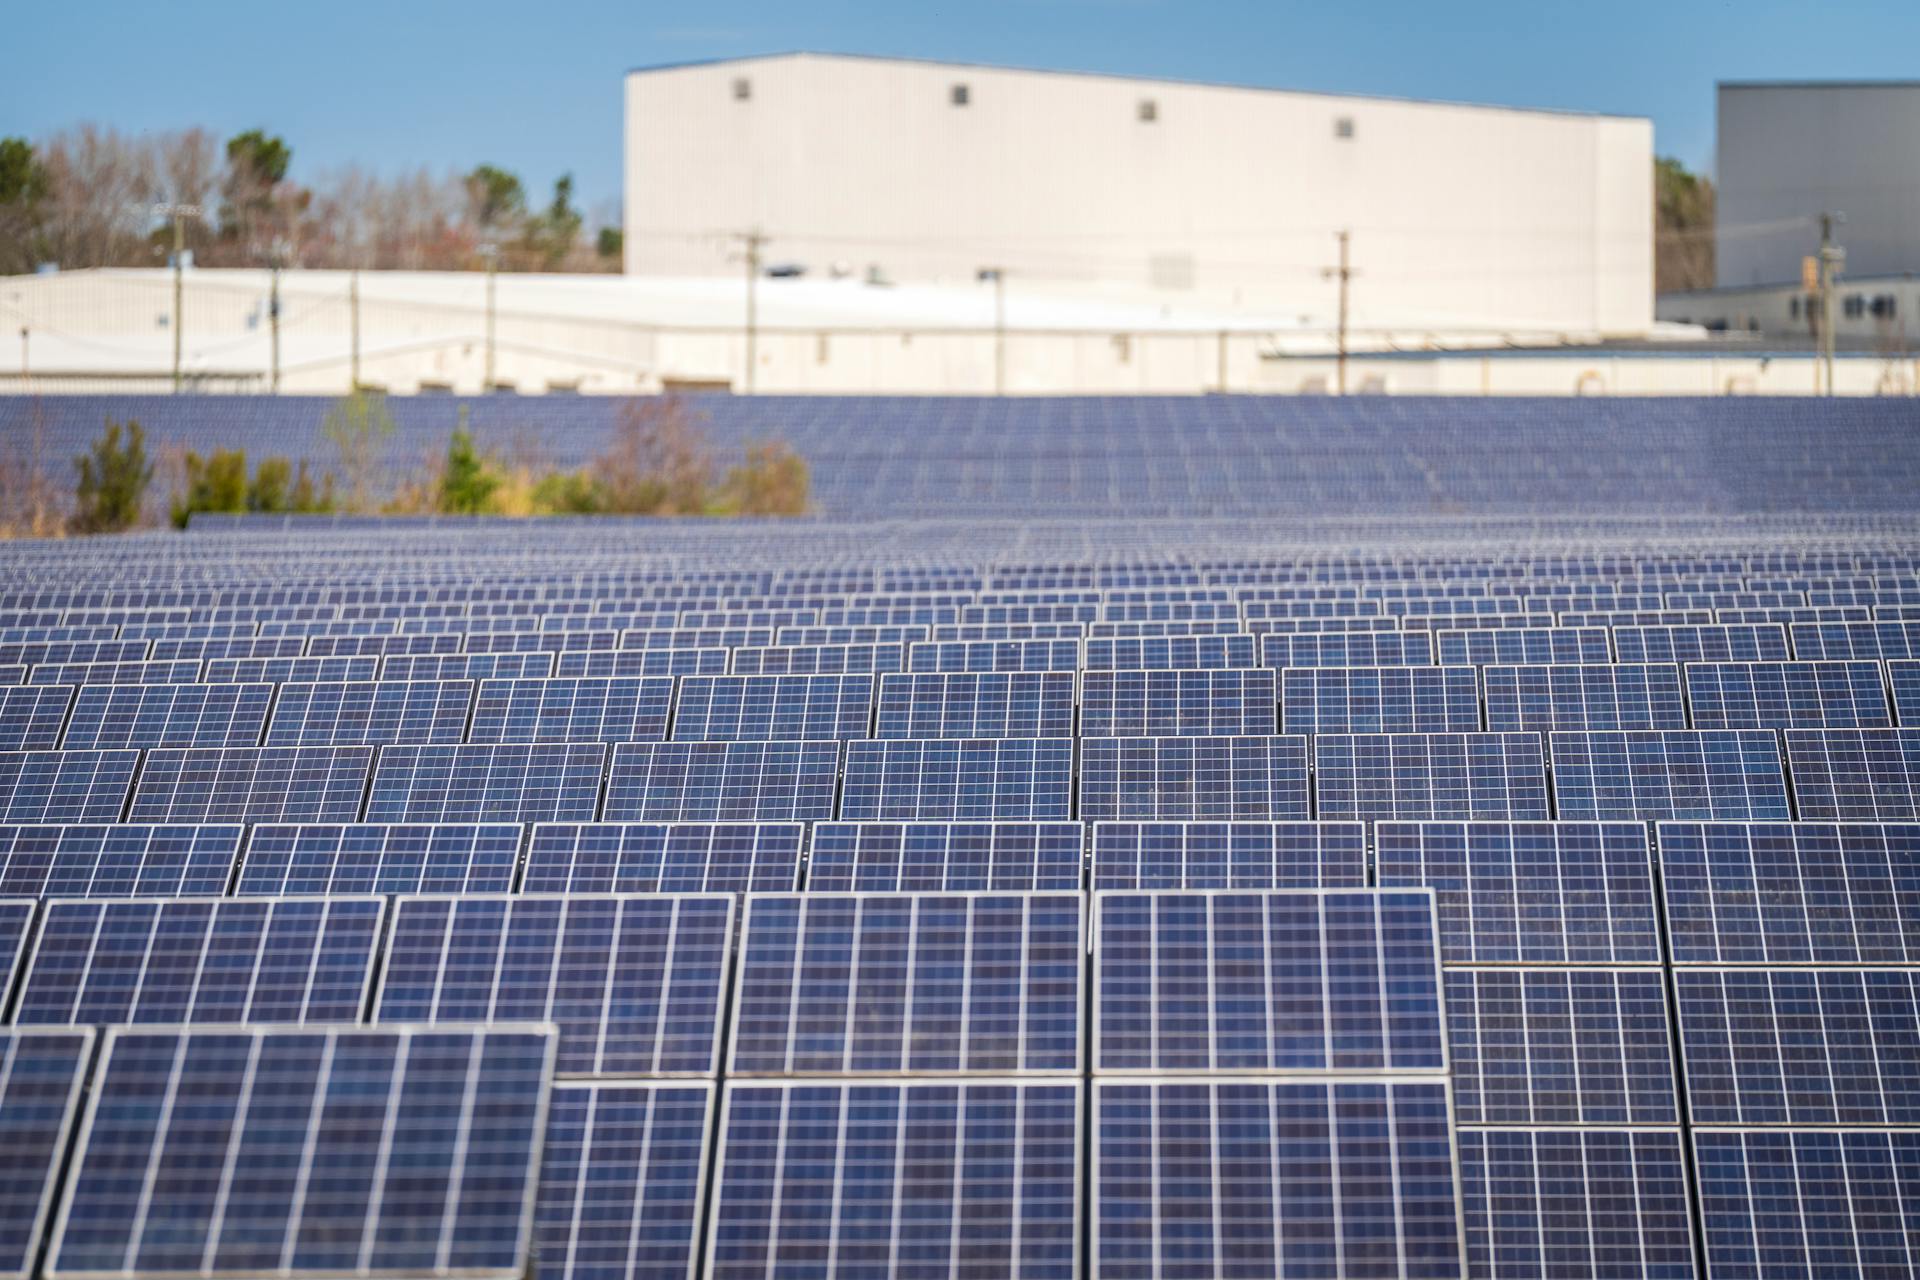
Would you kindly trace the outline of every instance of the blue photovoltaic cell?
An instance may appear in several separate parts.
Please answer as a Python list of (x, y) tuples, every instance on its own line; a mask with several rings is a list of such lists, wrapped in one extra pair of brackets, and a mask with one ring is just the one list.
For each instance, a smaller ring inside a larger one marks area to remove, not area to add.
[(149, 642), (145, 640), (86, 640), (82, 641), (41, 641), (0, 644), (0, 662), (23, 664), (29, 666), (58, 663), (143, 661), (148, 657)]
[(881, 676), (875, 738), (1071, 737), (1074, 729), (1075, 673), (1063, 672), (942, 673), (892, 674)]
[(1436, 637), (1438, 660), (1443, 666), (1457, 665), (1606, 663), (1611, 660), (1605, 627), (1528, 627), (1524, 628), (1481, 628), (1466, 630), (1438, 630)]
[(163, 898), (58, 900), (47, 902), (14, 1017), (19, 1024), (140, 1024), (358, 1022), (364, 1009), (383, 925), (384, 898), (248, 898)]
[(732, 895), (602, 894), (465, 894), (397, 898), (375, 1009), (376, 1022), (552, 1022), (561, 1030), (556, 1072), (576, 1076), (711, 1075), (717, 1071), (719, 1029), (733, 926)]
[(271, 684), (99, 685), (80, 687), (62, 744), (67, 749), (252, 747), (259, 744), (275, 690)]
[(6, 1152), (6, 1173), (0, 1181), (0, 1276), (21, 1280), (31, 1276), (91, 1058), (94, 1032), (89, 1028), (0, 1028), (0, 1151)]
[(1207, 735), (1237, 736), (1271, 734), (1277, 729), (1277, 673), (1271, 669), (1204, 671), (1088, 671), (1082, 676), (1081, 733), (1088, 737)]
[(877, 673), (899, 672), (905, 669), (905, 642), (883, 643), (784, 645), (777, 647), (742, 648), (733, 652), (732, 668), (735, 675)]
[(0, 664), (0, 685), (12, 686), (21, 684), (25, 682), (27, 669), (22, 663)]
[(1082, 896), (1076, 891), (1047, 894), (835, 894), (757, 895), (747, 900), (727, 1069), (729, 1077), (909, 1073), (1076, 1073), (1081, 1067)]
[(1124, 637), (1096, 637), (1085, 642), (1085, 669), (1198, 669), (1251, 668), (1258, 665), (1253, 637), (1245, 634)]
[(1790, 814), (1776, 736), (1771, 730), (1691, 730), (1683, 731), (1559, 732), (1550, 735), (1556, 804), (1561, 818), (1584, 820), (1635, 819), (1758, 820), (1787, 819)]
[(1456, 1121), (1461, 1124), (1541, 1125), (1678, 1124), (1679, 1118), (1663, 978), (1657, 969), (1505, 969), (1449, 970), (1444, 979)]
[(1276, 820), (1309, 818), (1309, 776), (1306, 737), (1298, 735), (1253, 737), (1083, 738), (1078, 815), (1084, 820)]
[[(1069, 620), (1034, 622), (979, 622), (935, 624), (929, 628), (929, 636), (920, 638), (946, 642), (959, 641), (1080, 638), (1085, 628), (1081, 622)], [(783, 630), (783, 639), (789, 634)]]
[[(1790, 730), (1784, 734), (1799, 818), (1807, 821), (1920, 819), (1920, 729)], [(1786, 817), (1784, 813), (1751, 816)]]
[(1460, 1131), (1457, 1136), (1468, 1276), (1523, 1280), (1696, 1280), (1688, 1190), (1680, 1135), (1677, 1129), (1602, 1129), (1568, 1130), (1489, 1129)]
[(457, 634), (444, 633), (431, 635), (400, 635), (378, 634), (343, 635), (314, 635), (307, 642), (307, 656), (335, 656), (371, 655), (386, 656), (417, 654), (452, 654), (460, 652), (462, 637)]
[(673, 717), (673, 740), (686, 742), (809, 740), (867, 738), (872, 711), (875, 677), (870, 674), (846, 675), (780, 675), (694, 676), (681, 679)]
[(595, 818), (608, 749), (604, 744), (485, 744), (382, 747), (374, 772), (365, 815), (368, 822), (486, 822), (591, 821)]
[[(195, 683), (201, 681), (200, 662), (192, 660), (54, 664), (41, 664), (33, 668), (30, 683), (59, 685)], [(231, 681), (235, 677), (223, 675), (215, 678), (220, 681)], [(5, 684), (20, 684), (18, 679), (1, 681)]]
[(1892, 724), (1878, 661), (1855, 662), (1693, 663), (1686, 668), (1687, 692), (1694, 725), (1699, 728), (1846, 728), (1886, 726)]
[(1691, 1120), (1698, 1125), (1789, 1124), (1915, 1124), (1920, 1119), (1920, 970), (1683, 968), (1674, 977)]
[(832, 741), (785, 741), (781, 742), (682, 742), (625, 744), (615, 747), (602, 819), (609, 821), (679, 822), (743, 821), (748, 822), (814, 821), (833, 817), (840, 743)]
[(1093, 829), (1091, 887), (1096, 890), (1351, 888), (1366, 884), (1365, 829), (1362, 823), (1266, 822), (1098, 822)]
[(71, 751), (0, 752), (0, 820), (9, 823), (73, 822), (110, 823), (120, 820), (140, 759), (139, 751)]
[(1920, 1224), (1911, 1207), (1920, 1203), (1920, 1131), (1720, 1130), (1697, 1128), (1693, 1139), (1706, 1258), (1710, 1280), (1770, 1280), (1774, 1277), (1910, 1277), (1920, 1253)]
[(534, 827), (528, 852), (523, 892), (632, 892), (705, 893), (784, 892), (794, 890), (798, 884), (804, 828), (801, 823), (544, 823)]
[[(15, 978), (21, 966), (37, 909), (36, 901), (29, 897), (0, 896), (0, 1007), (4, 1007), (13, 990)], [(4, 1240), (6, 1211), (0, 1208), (0, 1240)], [(4, 1190), (0, 1190), (0, 1204), (8, 1199)]]
[(704, 1198), (707, 1136), (716, 1087), (710, 1084), (592, 1084), (556, 1083), (548, 1108), (535, 1227), (538, 1272), (542, 1280), (691, 1280)]
[(369, 683), (377, 679), (382, 659), (371, 655), (326, 657), (222, 658), (208, 660), (205, 678), (208, 682), (263, 682), (275, 684), (333, 682)]
[(515, 824), (350, 824), (260, 825), (253, 830), (235, 891), (237, 895), (277, 895), (347, 893), (504, 892), (512, 889), (522, 830)]
[(1784, 661), (1790, 657), (1783, 628), (1779, 623), (1756, 623), (1615, 628), (1613, 634), (1620, 662), (1761, 662)]
[(1318, 815), (1325, 818), (1398, 819), (1496, 819), (1541, 820), (1548, 818), (1547, 787), (1540, 735), (1533, 733), (1321, 735), (1314, 739)]
[(160, 639), (153, 642), (151, 658), (155, 660), (209, 660), (228, 658), (295, 658), (302, 655), (307, 641), (301, 636), (260, 637), (241, 637), (201, 639)]
[[(75, 691), (72, 685), (28, 685), (0, 686), (0, 750), (48, 750), (60, 745), (61, 729)], [(97, 690), (104, 691), (121, 686), (95, 686)], [(137, 692), (143, 686), (124, 686)]]
[(147, 825), (143, 824), (23, 825), (0, 825), (0, 896), (67, 898), (225, 894), (244, 830), (240, 825)]
[(838, 817), (848, 820), (1064, 820), (1072, 818), (1074, 741), (1070, 739), (1010, 739), (861, 740), (849, 743), (844, 788)]
[(462, 742), (475, 686), (469, 681), (291, 683), (281, 687), (266, 738), (267, 746), (328, 746), (448, 743)]
[(607, 651), (573, 651), (557, 655), (557, 665), (553, 671), (496, 672), (502, 676), (543, 677), (550, 674), (562, 678), (621, 678), (725, 673), (728, 668), (728, 650), (724, 648), (688, 648), (684, 649), (619, 649)]
[(1313, 634), (1269, 634), (1263, 641), (1263, 664), (1271, 668), (1324, 666), (1341, 667), (1397, 666), (1428, 666), (1434, 663), (1431, 634), (1425, 631), (1398, 632), (1348, 632)]
[(1059, 891), (1080, 889), (1083, 828), (1075, 822), (825, 822), (814, 825), (808, 859), (807, 888), (812, 891), (879, 892)]
[(762, 647), (774, 644), (774, 630), (764, 627), (741, 627), (729, 628), (696, 627), (680, 628), (631, 629), (623, 632), (618, 647), (622, 649), (664, 649)]
[(954, 1276), (1019, 1280), (1074, 1280), (1079, 1271), (1080, 1113), (1082, 1086), (1078, 1081), (919, 1081), (729, 1084), (723, 1102), (706, 1262), (708, 1280), (774, 1280), (775, 1276), (827, 1275), (833, 1259), (840, 1274)]
[(396, 654), (375, 659), (379, 665), (378, 677), (381, 681), (448, 680), (476, 681), (490, 679), (543, 679), (553, 674), (554, 655), (550, 653), (498, 654), (453, 654)]
[(525, 629), (467, 633), (463, 652), (472, 653), (494, 653), (586, 651), (610, 651), (617, 647), (618, 632), (610, 629), (592, 630), (538, 631), (530, 627)]
[(1657, 964), (1661, 960), (1646, 825), (1636, 822), (1495, 822), (1381, 822), (1375, 827), (1377, 883), (1382, 886), (1426, 886), (1435, 889), (1444, 960), (1449, 964), (1492, 963), (1561, 964)]
[[(1086, 624), (1090, 637), (1095, 639), (1201, 636), (1232, 636), (1242, 633), (1244, 627), (1236, 617), (1215, 619), (1096, 621)], [(1177, 666), (1211, 665), (1183, 661), (1167, 664)], [(1251, 655), (1253, 645), (1247, 644), (1247, 652)], [(1233, 665), (1255, 665), (1251, 661)]]
[(1463, 1275), (1458, 1193), (1446, 1082), (1427, 1080), (1094, 1082), (1091, 1228), (1093, 1273), (1105, 1280), (1146, 1280), (1175, 1275), (1201, 1280), (1261, 1277), (1403, 1277), (1409, 1280), (1439, 1280)]
[(519, 1276), (526, 1265), (554, 1038), (548, 1029), (505, 1027), (109, 1029), (48, 1255), (48, 1277), (156, 1274), (313, 1277), (364, 1274)]
[(1620, 665), (1567, 666), (1488, 666), (1484, 672), (1488, 729), (1498, 732), (1569, 730), (1644, 730), (1685, 729), (1687, 725), (1679, 669), (1672, 664)]
[(1920, 726), (1920, 660), (1891, 660), (1886, 663), (1898, 723), (1905, 727)]
[[(773, 644), (783, 648), (831, 648), (887, 646), (900, 645), (904, 663), (904, 644), (929, 639), (930, 629), (927, 625), (902, 624), (898, 625), (827, 626), (782, 628)], [(940, 638), (952, 639), (985, 637), (965, 637), (943, 634)], [(765, 651), (769, 646), (756, 646), (754, 651)], [(940, 630), (949, 631), (953, 629), (952, 624)], [(1077, 629), (1069, 634), (1078, 635)]]
[(1095, 897), (1094, 970), (1094, 1071), (1156, 1074), (1207, 1072), (1441, 1070), (1446, 1064), (1433, 896), (1423, 889), (1385, 891), (1341, 890), (1102, 892)]
[(1073, 639), (971, 641), (957, 642), (917, 642), (908, 651), (908, 670), (913, 672), (1072, 671), (1080, 666), (1080, 642)]
[(607, 743), (660, 740), (665, 737), (674, 684), (672, 676), (649, 677), (503, 680), (485, 680), (479, 686), (468, 740), (474, 743)]
[(1872, 660), (1920, 657), (1920, 619), (1847, 622), (1794, 622), (1790, 629), (1794, 658), (1801, 660)]
[(1474, 667), (1400, 667), (1348, 668), (1325, 667), (1288, 669), (1281, 673), (1281, 728), (1288, 733), (1468, 732), (1482, 728), (1479, 688)]
[(1920, 824), (1778, 822), (1774, 823), (1661, 823), (1658, 828), (1663, 890), (1674, 964), (1920, 964)]
[(302, 747), (298, 748), (158, 749), (147, 752), (129, 808), (130, 822), (301, 822), (353, 821), (358, 818), (373, 755), (371, 747)]

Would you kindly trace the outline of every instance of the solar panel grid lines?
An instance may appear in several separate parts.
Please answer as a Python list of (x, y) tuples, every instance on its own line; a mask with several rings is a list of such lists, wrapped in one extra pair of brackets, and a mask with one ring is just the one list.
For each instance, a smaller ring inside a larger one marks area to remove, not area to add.
[(1539, 733), (1319, 734), (1314, 739), (1315, 817), (1337, 819), (1488, 819), (1545, 820), (1550, 817), (1546, 768)]
[(1102, 821), (1093, 824), (1090, 886), (1093, 890), (1359, 888), (1369, 883), (1365, 824), (1356, 822), (1225, 822), (1183, 821), (1133, 822)]
[(1074, 639), (1047, 639), (1041, 640), (968, 641), (941, 642), (925, 641), (910, 644), (907, 653), (907, 670), (911, 672), (1032, 671), (1071, 671), (1082, 666), (1082, 642)]
[[(363, 820), (370, 822), (486, 822), (593, 821), (598, 815), (610, 748), (598, 743), (508, 743), (504, 744), (404, 745), (380, 747), (366, 791)], [(361, 817), (359, 806), (342, 816), (305, 819), (309, 821), (350, 821)]]
[(503, 892), (513, 889), (521, 842), (521, 826), (510, 823), (386, 823), (268, 824), (253, 827), (233, 890), (235, 896), (445, 892)]
[(131, 662), (44, 663), (32, 667), (30, 675), (23, 680), (0, 680), (0, 684), (66, 685), (109, 684), (158, 684), (197, 683), (201, 681), (200, 662), (190, 660), (151, 660)]
[(1092, 1082), (1090, 1234), (1094, 1274), (1119, 1280), (1146, 1280), (1169, 1273), (1220, 1280), (1243, 1275), (1395, 1276), (1433, 1278), (1465, 1275), (1461, 1215), (1448, 1083), (1442, 1076), (1354, 1079), (1097, 1078)]
[(281, 686), (265, 736), (264, 746), (327, 746), (456, 743), (465, 740), (475, 683), (467, 680), (422, 681), (290, 682)]
[(1685, 668), (1688, 701), (1694, 728), (1846, 728), (1891, 726), (1892, 718), (1878, 660), (1840, 662), (1692, 663)]
[(488, 679), (479, 683), (466, 740), (473, 743), (608, 743), (663, 740), (667, 733), (676, 681), (670, 676), (546, 679)]
[(1920, 660), (1891, 659), (1886, 661), (1889, 686), (1895, 710), (1895, 719), (1901, 727), (1920, 727)]
[(0, 751), (0, 820), (9, 823), (116, 822), (122, 819), (141, 759), (140, 751)]
[(901, 672), (906, 668), (906, 642), (794, 645), (737, 649), (732, 651), (732, 673), (736, 675), (791, 675)]
[(92, 823), (84, 824), (0, 824), (0, 895), (38, 898), (215, 895), (225, 894), (245, 831), (240, 825), (165, 825)]
[(809, 815), (818, 818), (836, 816), (844, 820), (1070, 820), (1073, 815), (1074, 738), (892, 739), (848, 742), (845, 773), (837, 815), (826, 813)]
[[(0, 1012), (9, 1009), (16, 982), (24, 963), (37, 912), (37, 902), (31, 897), (0, 896)], [(0, 1240), (4, 1240), (8, 1214), (4, 1207), (0, 1207)], [(0, 1206), (9, 1197), (0, 1196)]]
[(137, 780), (128, 779), (127, 822), (259, 823), (268, 822), (347, 822), (359, 819), (375, 757), (372, 747), (282, 747), (274, 748), (155, 748), (144, 752)]
[(734, 928), (734, 896), (721, 894), (522, 893), (403, 894), (394, 902), (392, 926), (372, 1015), (375, 1023), (541, 1022), (560, 1028), (555, 1073), (568, 1077), (713, 1077), (718, 1070), (721, 1026)]
[[(1081, 1255), (1083, 1081), (1027, 1077), (1002, 1079), (745, 1081), (728, 1083), (723, 1094), (705, 1251), (705, 1274), (713, 1280), (749, 1280), (832, 1266), (1030, 1280), (1076, 1280)], [(873, 1194), (840, 1194), (855, 1187)]]
[[(1720, 730), (1612, 731), (1552, 732), (1548, 737), (1558, 817), (1582, 820), (1659, 819), (1732, 820), (1787, 820), (1791, 814), (1778, 740), (1773, 730)], [(1801, 816), (1808, 816), (1802, 799)]]
[(1486, 694), (1487, 726), (1497, 732), (1572, 730), (1659, 730), (1688, 728), (1680, 668), (1673, 664), (1624, 664), (1488, 666), (1481, 672)]
[(1084, 820), (1271, 820), (1311, 818), (1312, 814), (1307, 738), (1302, 735), (1204, 736), (1113, 738), (1087, 737), (1080, 739), (1079, 816)]
[(147, 659), (150, 642), (143, 640), (123, 640), (102, 639), (81, 641), (33, 641), (0, 644), (0, 662), (25, 664), (30, 667), (46, 664), (143, 661)]
[(1390, 666), (1431, 666), (1434, 662), (1432, 637), (1425, 629), (1395, 632), (1269, 633), (1262, 641), (1262, 664), (1270, 668), (1322, 666), (1351, 667)]
[(306, 633), (295, 631), (288, 635), (307, 634), (305, 655), (317, 657), (373, 655), (384, 657), (398, 655), (454, 654), (461, 652), (461, 636), (454, 634), (419, 635)]
[(1685, 663), (1710, 662), (1786, 662), (1790, 656), (1784, 630), (1779, 623), (1751, 623), (1675, 626), (1614, 627), (1612, 635), (1620, 661)]
[(1696, 1280), (1694, 1235), (1682, 1134), (1675, 1128), (1462, 1128), (1457, 1135), (1468, 1275), (1538, 1280), (1567, 1276), (1616, 1276), (1647, 1280)]
[(1080, 733), (1086, 737), (1240, 736), (1273, 734), (1278, 728), (1278, 673), (1270, 668), (1253, 669), (1085, 671), (1080, 680)]
[(0, 664), (0, 686), (20, 685), (26, 682), (27, 668), (24, 664), (14, 663)]
[(1415, 889), (1341, 889), (1096, 891), (1092, 900), (1092, 1070), (1095, 1075), (1148, 1075), (1445, 1073), (1449, 1066), (1432, 891)]
[(1475, 667), (1464, 666), (1345, 668), (1321, 667), (1283, 669), (1280, 674), (1281, 728), (1287, 733), (1476, 732), (1483, 729), (1479, 682)]
[(872, 726), (876, 676), (868, 673), (841, 675), (761, 675), (695, 676), (681, 678), (673, 707), (672, 740), (695, 742), (850, 739), (868, 737)]
[(1065, 672), (990, 672), (885, 674), (879, 678), (873, 726), (874, 738), (1073, 737), (1077, 673)]
[(1252, 636), (1237, 634), (1146, 637), (1095, 637), (1084, 642), (1084, 665), (1089, 670), (1134, 669), (1196, 669), (1253, 668), (1259, 666)]
[(209, 682), (262, 682), (280, 685), (315, 682), (350, 682), (371, 683), (377, 679), (382, 660), (372, 655), (330, 657), (242, 658), (215, 658), (207, 660), (205, 679)]
[(362, 1019), (385, 923), (383, 897), (294, 898), (167, 897), (55, 899), (46, 901), (13, 1016), (17, 1024), (139, 1024), (354, 1023)]
[(1078, 891), (1082, 886), (1084, 828), (1077, 822), (968, 821), (846, 822), (815, 822), (809, 843), (804, 884), (809, 892), (1019, 892)]
[[(686, 821), (723, 822), (813, 821), (834, 818), (842, 744), (834, 739), (797, 741), (624, 743), (614, 746), (606, 780), (606, 798), (599, 817), (606, 821), (678, 822)], [(553, 815), (546, 820), (590, 821), (596, 815)]]
[(1920, 619), (1838, 622), (1794, 622), (1790, 629), (1794, 657), (1801, 661), (1821, 659), (1835, 660), (1905, 658), (1920, 657)]
[(49, 750), (58, 747), (75, 694), (75, 687), (68, 685), (0, 685), (0, 750), (17, 751)]
[(1793, 781), (1797, 815), (1801, 821), (1894, 820), (1920, 819), (1920, 729), (1790, 729), (1783, 732), (1788, 766)]
[(1604, 663), (1611, 660), (1606, 627), (1529, 627), (1438, 630), (1435, 635), (1435, 644), (1441, 666), (1508, 664), (1541, 664)]
[(554, 675), (554, 653), (539, 652), (518, 654), (393, 654), (385, 656), (363, 655), (348, 661), (370, 660), (378, 665), (377, 675), (367, 677), (351, 676), (347, 678), (367, 678), (382, 681), (479, 681), (493, 678), (512, 679), (544, 679)]
[[(310, 1278), (369, 1272), (512, 1278), (526, 1266), (556, 1036), (549, 1026), (497, 1024), (483, 1027), (114, 1026), (107, 1029), (53, 1226), (43, 1275), (74, 1278), (155, 1274), (237, 1278), (263, 1273)], [(184, 1159), (218, 1173), (192, 1178), (165, 1176)], [(309, 1126), (304, 1149), (288, 1146), (288, 1124)]]
[(0, 1197), (0, 1275), (12, 1280), (30, 1280), (54, 1201), (54, 1193), (92, 1058), (95, 1034), (91, 1028), (0, 1027), (0, 1150), (6, 1151), (9, 1170), (6, 1195)]

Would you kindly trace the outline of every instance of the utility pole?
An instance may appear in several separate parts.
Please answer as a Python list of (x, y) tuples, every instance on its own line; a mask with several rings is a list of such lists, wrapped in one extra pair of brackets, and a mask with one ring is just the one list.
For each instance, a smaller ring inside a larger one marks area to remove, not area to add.
[(495, 384), (496, 362), (496, 288), (499, 248), (496, 243), (489, 241), (481, 245), (479, 251), (487, 263), (485, 298), (485, 332), (483, 394), (491, 392)]
[(179, 393), (182, 384), (183, 324), (183, 278), (185, 243), (185, 218), (201, 216), (202, 211), (199, 205), (174, 202), (153, 205), (153, 216), (160, 218), (171, 217), (173, 230), (173, 315), (172, 319), (173, 341), (172, 381), (174, 392)]
[(1343, 229), (1336, 233), (1339, 247), (1338, 267), (1322, 269), (1323, 278), (1338, 278), (1338, 299), (1336, 341), (1336, 394), (1346, 395), (1347, 349), (1349, 282), (1354, 273), (1349, 264), (1350, 231)]
[(280, 300), (280, 273), (287, 255), (287, 247), (285, 241), (276, 241), (269, 250), (270, 292), (268, 311), (271, 337), (270, 391), (276, 395), (280, 390), (281, 355), (280, 330), (281, 309)]
[(349, 270), (350, 345), (350, 391), (357, 392), (361, 387), (360, 364), (360, 324), (358, 267)]
[(24, 325), (20, 328), (21, 352), (21, 375), (24, 389), (30, 391), (30, 372), (29, 349), (30, 329)]
[(1006, 393), (1006, 379), (1005, 268), (999, 266), (979, 267), (976, 277), (979, 281), (991, 280), (994, 286), (995, 298), (995, 394), (1003, 397)]
[(745, 370), (743, 386), (745, 393), (752, 394), (755, 389), (757, 357), (757, 281), (761, 273), (762, 250), (768, 238), (758, 227), (734, 235), (744, 244), (744, 258), (746, 273), (745, 319)]
[(1820, 329), (1820, 354), (1825, 396), (1835, 395), (1834, 367), (1835, 343), (1833, 301), (1835, 279), (1845, 260), (1845, 251), (1833, 243), (1833, 229), (1837, 222), (1844, 222), (1844, 215), (1824, 212), (1820, 215), (1821, 243), (1819, 255)]

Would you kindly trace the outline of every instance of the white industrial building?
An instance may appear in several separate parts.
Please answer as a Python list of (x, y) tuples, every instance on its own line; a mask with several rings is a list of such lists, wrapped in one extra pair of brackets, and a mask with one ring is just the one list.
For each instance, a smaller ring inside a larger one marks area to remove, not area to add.
[(1645, 119), (810, 53), (796, 53), (633, 70), (626, 81), (625, 267), (632, 276), (739, 273), (746, 232), (764, 234), (763, 261), (815, 275), (843, 274), (902, 282), (963, 282), (995, 267), (1015, 281), (1098, 283), (1177, 301), (1283, 311), (1328, 327), (1337, 321), (1336, 234), (1351, 232), (1352, 326), (1641, 335), (1652, 321), (1652, 125)]

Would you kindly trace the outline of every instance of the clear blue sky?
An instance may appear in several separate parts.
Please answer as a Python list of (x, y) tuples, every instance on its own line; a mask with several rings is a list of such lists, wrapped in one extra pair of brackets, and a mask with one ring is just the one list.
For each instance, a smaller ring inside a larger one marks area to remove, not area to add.
[(24, 2), (8, 17), (5, 74), (0, 76), (0, 134), (38, 135), (86, 120), (134, 131), (202, 124), (224, 135), (258, 125), (289, 139), (297, 179), (353, 161), (387, 173), (423, 163), (438, 171), (489, 161), (518, 171), (541, 199), (558, 173), (572, 171), (588, 209), (619, 196), (621, 74), (637, 65), (802, 48), (1645, 115), (1655, 120), (1658, 149), (1696, 167), (1711, 166), (1716, 79), (1912, 77), (1920, 72), (1920, 0), (1740, 0), (1528, 0), (1246, 0), (937, 0), (711, 0), (697, 4), (603, 0), (470, 0), (456, 5), (415, 0), (224, 0)]

